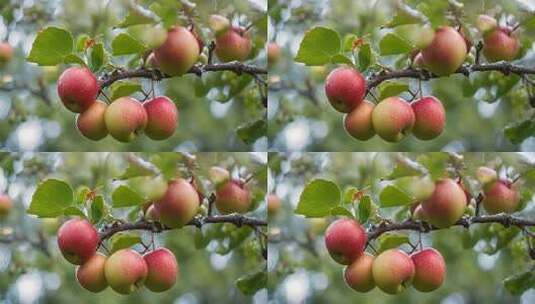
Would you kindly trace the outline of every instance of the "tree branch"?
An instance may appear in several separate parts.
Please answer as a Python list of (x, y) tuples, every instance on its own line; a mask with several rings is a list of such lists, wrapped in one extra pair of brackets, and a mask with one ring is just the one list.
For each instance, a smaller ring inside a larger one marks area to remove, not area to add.
[[(206, 224), (221, 223), (230, 223), (239, 227), (246, 226), (254, 228), (258, 226), (267, 226), (267, 221), (249, 217), (237, 214), (227, 215), (209, 216), (202, 218), (196, 218), (186, 225), (189, 226), (195, 226), (199, 228)], [(173, 229), (165, 226), (158, 222), (153, 222), (143, 220), (133, 223), (117, 223), (101, 231), (99, 235), (101, 242), (111, 237), (116, 233), (131, 230), (146, 230), (158, 233)]]
[[(522, 228), (535, 226), (535, 221), (525, 219), (516, 217), (506, 214), (500, 214), (496, 215), (477, 216), (469, 217), (464, 217), (457, 221), (453, 226), (461, 226), (468, 229), (472, 224), (491, 223), (499, 223), (506, 227), (515, 226)], [(411, 230), (418, 231), (422, 233), (427, 233), (431, 231), (445, 229), (450, 229), (448, 228), (440, 228), (433, 226), (426, 222), (420, 221), (416, 221), (411, 219), (400, 223), (385, 223), (372, 228), (367, 232), (368, 236), (368, 243), (377, 238), (381, 235), (387, 232), (401, 230)]]
[[(468, 77), (472, 72), (494, 71), (498, 71), (506, 75), (512, 74), (516, 74), (520, 76), (525, 75), (531, 75), (535, 74), (535, 68), (530, 68), (519, 66), (506, 62), (499, 62), (497, 63), (481, 64), (465, 65), (459, 68), (454, 74), (462, 74)], [(386, 80), (400, 78), (411, 78), (423, 80), (431, 80), (429, 79), (444, 77), (435, 75), (424, 69), (406, 68), (408, 69), (390, 71), (386, 72), (384, 71), (376, 75), (370, 77), (367, 82), (367, 89), (368, 93), (374, 88)]]

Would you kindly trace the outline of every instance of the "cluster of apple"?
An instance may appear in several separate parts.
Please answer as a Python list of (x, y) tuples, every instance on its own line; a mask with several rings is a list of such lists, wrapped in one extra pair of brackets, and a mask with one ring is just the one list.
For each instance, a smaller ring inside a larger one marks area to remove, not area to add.
[(167, 96), (159, 96), (143, 103), (131, 97), (121, 97), (115, 100), (110, 104), (97, 99), (100, 88), (95, 76), (87, 67), (70, 67), (62, 73), (58, 81), (58, 94), (65, 107), (74, 113), (78, 113), (76, 121), (77, 128), (83, 136), (95, 141), (103, 139), (109, 134), (119, 142), (129, 142), (135, 139), (137, 135), (142, 132), (150, 138), (156, 140), (163, 140), (173, 135), (178, 124), (178, 110), (175, 104)]
[(8, 62), (12, 59), (14, 51), (12, 46), (9, 43), (5, 42), (0, 42), (0, 68), (4, 67)]
[(67, 261), (77, 266), (76, 271), (76, 279), (82, 287), (92, 292), (101, 292), (109, 286), (115, 291), (121, 294), (129, 294), (143, 287), (155, 292), (162, 292), (171, 288), (176, 282), (179, 270), (177, 261), (173, 253), (166, 248), (159, 248), (142, 255), (132, 249), (121, 249), (113, 253), (109, 257), (97, 252), (100, 240), (96, 228), (86, 220), (75, 218), (64, 223), (58, 231), (58, 245), (61, 252)]
[[(351, 219), (339, 219), (330, 224), (325, 233), (325, 245), (332, 258), (337, 262), (343, 265), (348, 265), (343, 275), (348, 286), (359, 292), (368, 292), (376, 286), (388, 294), (396, 294), (401, 292), (411, 285), (417, 290), (424, 292), (430, 292), (440, 287), (445, 279), (446, 267), (443, 257), (438, 251), (432, 248), (423, 249), (410, 255), (399, 249), (389, 249), (381, 253), (376, 257), (364, 252), (368, 238), (365, 230), (359, 223)], [(461, 181), (457, 182), (449, 178), (444, 178), (428, 185), (431, 189), (416, 189), (420, 194), (422, 201), (415, 204), (412, 209), (414, 219), (427, 222), (438, 228), (447, 228), (455, 224), (464, 214), (471, 198)], [(483, 197), (482, 204), (488, 214), (507, 213), (513, 213), (519, 208), (520, 196), (516, 185), (504, 179), (500, 179), (496, 171), (487, 167), (481, 167), (477, 169), (476, 175), (483, 189)]]
[(426, 96), (411, 103), (400, 97), (388, 97), (376, 105), (368, 100), (364, 100), (366, 89), (366, 82), (363, 76), (357, 70), (347, 67), (339, 67), (331, 72), (328, 76), (325, 83), (325, 91), (329, 101), (336, 110), (343, 113), (347, 113), (344, 118), (344, 126), (347, 132), (353, 137), (360, 140), (369, 140), (376, 134), (388, 142), (398, 142), (406, 135), (410, 133), (422, 140), (429, 140), (435, 138), (441, 134), (446, 122), (446, 115), (445, 110), (440, 100), (432, 96)]
[[(159, 96), (142, 103), (131, 97), (121, 97), (109, 104), (97, 99), (100, 91), (100, 86), (94, 74), (86, 67), (71, 67), (63, 72), (58, 80), (57, 88), (59, 97), (67, 109), (75, 113), (79, 113), (76, 123), (78, 129), (82, 135), (92, 140), (101, 140), (109, 134), (119, 142), (129, 142), (135, 139), (137, 135), (142, 132), (150, 138), (156, 140), (164, 140), (173, 135), (178, 123), (178, 110), (175, 104), (166, 96)], [(189, 71), (200, 58), (204, 48), (204, 43), (194, 31), (181, 26), (173, 26), (166, 34), (159, 45), (152, 50), (147, 58), (148, 65), (172, 76), (179, 76)], [(231, 26), (229, 19), (214, 14), (210, 19), (210, 25), (214, 29), (216, 38), (215, 45), (215, 53), (222, 62), (234, 61), (243, 61), (250, 55), (252, 44), (249, 31), (243, 28)]]
[(6, 217), (10, 212), (13, 206), (13, 203), (10, 197), (6, 194), (0, 194), (0, 219)]
[[(367, 87), (366, 81), (360, 72), (353, 68), (347, 67), (339, 67), (329, 74), (325, 82), (325, 93), (331, 105), (338, 111), (346, 114), (344, 118), (344, 126), (347, 132), (353, 137), (360, 140), (369, 140), (376, 134), (388, 142), (396, 142), (401, 140), (406, 134), (411, 133), (417, 138), (423, 140), (431, 140), (440, 135), (445, 127), (446, 117), (444, 106), (436, 97), (430, 96), (423, 97), (413, 102), (409, 103), (400, 97), (390, 97), (383, 100), (376, 105), (365, 98)], [(448, 26), (442, 26), (435, 31), (427, 27), (420, 28), (417, 47), (413, 61), (416, 67), (426, 69), (438, 76), (447, 76), (458, 70), (465, 60), (467, 55), (470, 51), (472, 44), (466, 37), (462, 28), (458, 31)], [(478, 19), (477, 26), (483, 36), (483, 54), (489, 62), (504, 60), (512, 60), (518, 56), (520, 45), (512, 29), (498, 26), (497, 20), (487, 15), (481, 15)]]

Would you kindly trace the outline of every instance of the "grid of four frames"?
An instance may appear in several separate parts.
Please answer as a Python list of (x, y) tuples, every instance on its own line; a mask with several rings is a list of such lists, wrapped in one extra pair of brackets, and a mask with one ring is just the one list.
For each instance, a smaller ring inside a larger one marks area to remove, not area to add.
[(483, 0), (368, 0), (220, 0), (216, 1), (0, 0), (0, 303), (163, 303), (186, 304), (215, 303), (535, 303), (535, 286), (535, 135), (533, 121), (535, 103), (533, 1)]

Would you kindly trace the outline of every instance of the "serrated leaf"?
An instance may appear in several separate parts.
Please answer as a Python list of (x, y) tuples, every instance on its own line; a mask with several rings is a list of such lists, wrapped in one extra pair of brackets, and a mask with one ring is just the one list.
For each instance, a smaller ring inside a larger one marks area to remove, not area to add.
[(411, 196), (398, 187), (394, 185), (387, 185), (381, 192), (379, 198), (380, 198), (381, 206), (386, 208), (391, 207), (403, 206), (412, 203), (413, 199)]
[(405, 54), (410, 52), (412, 50), (412, 46), (406, 41), (397, 35), (393, 33), (388, 33), (380, 40), (379, 44), (380, 54), (384, 56), (391, 55)]
[(341, 40), (338, 32), (332, 29), (324, 27), (314, 27), (306, 32), (304, 37), (300, 45), (295, 61), (303, 63), (307, 65), (323, 65), (331, 62), (331, 58), (335, 55), (339, 54), (341, 49)]
[(300, 196), (299, 202), (295, 213), (303, 215), (307, 217), (323, 217), (330, 214), (330, 210), (340, 204), (341, 194), (338, 185), (331, 181), (320, 179), (316, 179), (307, 184)]
[(27, 211), (28, 214), (36, 215), (39, 217), (56, 217), (62, 215), (64, 209), (72, 205), (74, 200), (74, 194), (70, 185), (63, 181), (55, 179), (48, 179), (38, 185), (32, 197), (29, 209)]
[(42, 66), (55, 66), (62, 62), (64, 57), (73, 52), (74, 41), (70, 32), (61, 28), (51, 26), (39, 31), (36, 38), (33, 43), (27, 60)]
[(115, 189), (112, 195), (112, 203), (113, 207), (117, 208), (126, 207), (136, 206), (144, 202), (144, 198), (135, 191), (129, 187), (124, 185), (121, 185)]

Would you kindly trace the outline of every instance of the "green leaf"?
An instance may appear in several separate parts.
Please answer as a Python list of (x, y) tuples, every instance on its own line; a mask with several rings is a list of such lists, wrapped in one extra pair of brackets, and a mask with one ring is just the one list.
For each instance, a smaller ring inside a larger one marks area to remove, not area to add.
[(405, 54), (410, 52), (412, 50), (412, 46), (406, 41), (397, 35), (393, 33), (388, 33), (380, 40), (379, 44), (380, 54), (384, 56), (391, 55)]
[(358, 58), (359, 70), (363, 71), (367, 70), (374, 60), (374, 57), (369, 43), (364, 43), (360, 48), (360, 50), (358, 54)]
[(84, 34), (80, 35), (76, 38), (75, 51), (78, 52), (83, 52), (86, 48), (86, 43), (90, 38), (87, 34)]
[(532, 268), (531, 270), (527, 270), (523, 272), (515, 274), (507, 278), (503, 281), (505, 288), (513, 295), (520, 295), (529, 289), (535, 288), (535, 272)]
[(73, 52), (73, 38), (70, 32), (64, 29), (56, 27), (47, 27), (37, 33), (37, 37), (33, 43), (27, 60), (42, 66), (54, 66), (60, 64), (63, 60), (64, 57)]
[(355, 200), (355, 194), (360, 190), (355, 187), (349, 186), (351, 187), (348, 187), (344, 190), (342, 202), (344, 204), (350, 204), (354, 202)]
[(371, 198), (368, 194), (361, 199), (361, 200), (358, 205), (358, 218), (360, 223), (365, 223), (369, 218), (371, 214), (372, 210), (372, 203)]
[(136, 233), (128, 232), (120, 232), (113, 235), (110, 240), (111, 247), (110, 251), (110, 255), (115, 252), (121, 249), (129, 248), (137, 244), (142, 242), (142, 240), (140, 236)]
[(266, 287), (268, 281), (268, 277), (266, 271), (260, 271), (253, 274), (249, 274), (240, 278), (236, 281), (236, 285), (239, 290), (245, 295), (251, 296), (255, 294), (259, 290)]
[(421, 17), (416, 14), (415, 14), (413, 10), (409, 10), (406, 6), (398, 5), (394, 15), (390, 21), (385, 25), (385, 27), (390, 28), (397, 27), (395, 26), (410, 24), (419, 23), (422, 21), (422, 17)]
[(118, 81), (113, 83), (110, 89), (111, 91), (111, 100), (115, 100), (121, 97), (128, 96), (132, 95), (133, 93), (142, 91), (142, 87), (139, 83), (132, 81)]
[(63, 210), (73, 204), (74, 196), (73, 191), (69, 184), (63, 181), (55, 179), (48, 179), (38, 185), (36, 190), (33, 194), (29, 209), (27, 211), (28, 214), (36, 215), (39, 217), (57, 217), (63, 214)]
[(151, 16), (135, 6), (131, 6), (126, 16), (116, 27), (120, 28), (124, 28), (135, 25), (144, 24), (150, 24), (156, 22), (155, 18), (151, 17)]
[(342, 52), (349, 52), (353, 51), (353, 46), (354, 42), (359, 38), (356, 35), (352, 34), (348, 34), (344, 37), (343, 42)]
[(336, 64), (344, 64), (352, 66), (354, 66), (354, 64), (351, 59), (346, 56), (342, 54), (337, 54), (332, 57), (331, 58), (331, 63)]
[(264, 136), (267, 132), (267, 125), (265, 119), (259, 119), (259, 120), (240, 126), (237, 131), (238, 136), (244, 143), (248, 144), (252, 144), (259, 138)]
[(398, 187), (394, 185), (388, 185), (382, 190), (380, 194), (380, 198), (381, 206), (386, 208), (391, 207), (403, 206), (412, 203), (413, 199), (411, 196)]
[(409, 243), (409, 238), (407, 234), (397, 233), (384, 233), (377, 239), (378, 247), (378, 253), (380, 253), (386, 250), (399, 247), (400, 246)]
[(103, 196), (100, 195), (95, 197), (95, 198), (91, 204), (90, 213), (91, 222), (93, 223), (97, 223), (102, 219), (105, 212), (105, 207), (104, 200)]
[(379, 96), (379, 100), (383, 100), (389, 97), (396, 96), (400, 95), (400, 94), (409, 90), (409, 86), (408, 83), (401, 82), (395, 81), (384, 81), (378, 86)]
[(295, 213), (303, 215), (307, 217), (323, 217), (329, 215), (332, 208), (340, 204), (341, 194), (338, 185), (330, 181), (322, 179), (316, 179), (307, 184), (300, 196), (299, 202)]
[(63, 62), (66, 64), (78, 64), (82, 66), (86, 66), (87, 65), (85, 61), (79, 56), (75, 54), (68, 54), (63, 58)]
[(135, 54), (139, 54), (145, 51), (143, 44), (138, 41), (131, 36), (125, 33), (121, 33), (114, 38), (112, 42), (112, 54), (115, 56)]
[(112, 205), (117, 208), (126, 207), (136, 206), (144, 202), (143, 197), (129, 187), (122, 185), (115, 189), (112, 195)]
[(335, 55), (339, 54), (341, 49), (341, 40), (338, 32), (332, 29), (324, 27), (314, 27), (305, 33), (305, 35), (300, 45), (297, 56), (295, 57), (295, 61), (303, 63), (307, 65), (323, 65), (331, 62), (331, 58)]
[(63, 215), (68, 216), (75, 216), (83, 218), (87, 218), (84, 212), (80, 209), (76, 207), (72, 206), (68, 207), (63, 210)]
[(194, 244), (196, 249), (203, 249), (209, 244), (211, 239), (210, 238), (205, 236), (203, 231), (200, 229), (196, 229), (194, 233)]
[(97, 71), (101, 68), (105, 61), (105, 53), (104, 48), (102, 43), (98, 43), (93, 46), (93, 47), (91, 51), (90, 62), (90, 69), (93, 71)]
[(85, 186), (81, 186), (77, 188), (75, 192), (75, 203), (78, 205), (85, 203), (87, 196), (91, 191), (91, 190), (89, 187)]
[(527, 138), (535, 135), (535, 122), (531, 116), (527, 119), (522, 121), (517, 121), (505, 127), (504, 132), (506, 138), (512, 143), (516, 145), (520, 144)]
[(341, 206), (336, 206), (330, 210), (330, 214), (333, 216), (343, 216), (351, 218), (354, 218), (354, 215), (347, 209)]
[(383, 179), (387, 180), (391, 180), (411, 176), (419, 176), (426, 173), (425, 167), (407, 158), (402, 161), (396, 161), (395, 165), (392, 172)]

